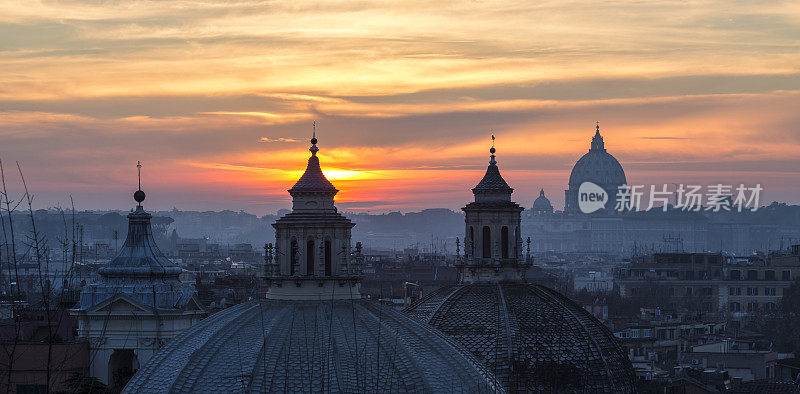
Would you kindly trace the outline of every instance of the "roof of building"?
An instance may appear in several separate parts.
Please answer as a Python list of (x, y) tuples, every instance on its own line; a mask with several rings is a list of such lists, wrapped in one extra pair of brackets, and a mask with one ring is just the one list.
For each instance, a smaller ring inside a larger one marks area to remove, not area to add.
[(144, 365), (129, 382), (124, 392), (357, 392), (493, 392), (493, 375), (474, 358), (456, 350), (457, 343), (388, 307), (367, 301), (269, 301), (243, 303), (213, 315), (173, 339)]
[(312, 146), (309, 150), (312, 152), (312, 156), (308, 158), (307, 168), (301, 177), (289, 191), (290, 193), (301, 192), (315, 192), (336, 193), (338, 191), (330, 181), (326, 178), (321, 169), (319, 160), (315, 153), (319, 150), (316, 146), (317, 139), (312, 137)]
[(129, 221), (128, 232), (125, 242), (115, 257), (107, 264), (98, 270), (100, 275), (106, 277), (161, 277), (178, 275), (182, 272), (181, 268), (172, 263), (160, 250), (156, 244), (153, 236), (151, 222), (151, 214), (147, 213), (140, 204), (136, 209), (127, 216)]
[(83, 311), (92, 310), (120, 297), (126, 298), (126, 302), (134, 303), (138, 306), (162, 310), (179, 311), (187, 307), (195, 295), (194, 285), (180, 282), (178, 277), (184, 270), (171, 262), (160, 250), (154, 241), (151, 223), (151, 215), (144, 210), (141, 203), (145, 198), (144, 192), (138, 190), (133, 196), (139, 204), (134, 211), (127, 216), (129, 221), (128, 233), (124, 244), (114, 258), (98, 270), (100, 280), (84, 287), (81, 292), (79, 310)]
[(534, 211), (547, 211), (552, 212), (553, 208), (549, 200), (545, 195), (543, 189), (540, 189), (539, 197), (536, 198), (533, 204), (532, 209)]
[(520, 283), (458, 285), (443, 287), (408, 307), (403, 311), (416, 320), (429, 323), (459, 342), (474, 355), (483, 361), (488, 369), (493, 372), (509, 391), (547, 392), (558, 391), (633, 392), (634, 372), (626, 355), (611, 332), (584, 309), (558, 293), (543, 286)]
[(599, 126), (597, 126), (596, 133), (592, 140), (591, 149), (577, 161), (571, 172), (569, 180), (569, 188), (576, 190), (584, 182), (591, 182), (605, 188), (615, 188), (626, 183), (626, 179), (624, 171), (617, 159), (606, 151), (602, 137), (599, 132)]
[(496, 150), (493, 146), (490, 150), (491, 155), (488, 167), (484, 176), (478, 184), (472, 189), (474, 193), (479, 192), (497, 192), (510, 194), (514, 190), (507, 183), (500, 174), (494, 154)]

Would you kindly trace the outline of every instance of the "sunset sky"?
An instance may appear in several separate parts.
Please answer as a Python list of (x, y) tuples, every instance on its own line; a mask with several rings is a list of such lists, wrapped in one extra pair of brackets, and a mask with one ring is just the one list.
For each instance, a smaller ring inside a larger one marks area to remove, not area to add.
[(560, 210), (572, 164), (587, 151), (598, 120), (608, 150), (622, 163), (630, 183), (762, 183), (762, 200), (800, 203), (800, 2), (794, 1), (400, 1), (313, 2), (209, 1), (4, 1), (0, 2), (0, 155), (14, 188), (19, 186), (9, 169), (19, 160), (39, 207), (66, 206), (72, 194), (79, 209), (129, 209), (133, 204), (137, 160), (142, 160), (147, 209), (243, 210), (260, 215), (290, 206), (287, 191), (305, 168), (312, 122), (316, 120), (322, 168), (341, 191), (337, 199), (340, 208), (374, 212), (464, 206), (486, 168), (491, 133), (497, 136), (498, 163), (518, 202), (529, 208), (541, 186)]

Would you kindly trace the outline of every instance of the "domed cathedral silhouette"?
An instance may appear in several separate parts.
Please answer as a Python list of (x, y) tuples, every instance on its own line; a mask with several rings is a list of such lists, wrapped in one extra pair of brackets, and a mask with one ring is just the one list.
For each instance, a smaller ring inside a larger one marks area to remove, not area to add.
[(565, 192), (565, 213), (576, 213), (580, 212), (578, 203), (580, 186), (585, 182), (591, 182), (601, 187), (606, 193), (608, 197), (605, 206), (606, 211), (614, 210), (618, 188), (627, 183), (625, 173), (619, 161), (606, 150), (603, 138), (600, 133), (599, 123), (597, 123), (595, 134), (591, 141), (590, 150), (577, 161), (570, 174), (568, 188)]

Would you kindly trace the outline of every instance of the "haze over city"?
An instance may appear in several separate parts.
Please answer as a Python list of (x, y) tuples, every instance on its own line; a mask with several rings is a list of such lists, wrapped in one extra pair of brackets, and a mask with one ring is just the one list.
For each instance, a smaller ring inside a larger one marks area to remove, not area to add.
[(41, 207), (67, 205), (71, 194), (79, 209), (125, 209), (135, 182), (135, 163), (140, 159), (151, 209), (244, 210), (258, 215), (289, 207), (288, 190), (302, 171), (314, 120), (325, 174), (341, 190), (336, 203), (345, 210), (413, 211), (431, 207), (460, 208), (487, 164), (491, 133), (497, 136), (498, 160), (521, 205), (528, 207), (543, 186), (556, 207), (562, 207), (569, 171), (576, 160), (587, 151), (598, 120), (608, 149), (625, 166), (629, 183), (761, 183), (763, 201), (800, 202), (800, 164), (796, 154), (800, 140), (800, 4), (786, 0), (753, 5), (747, 2), (708, 1), (680, 4), (576, 1), (525, 2), (329, 2), (307, 4), (242, 1), (224, 3), (195, 1), (102, 3), (5, 1), (0, 4), (0, 114), (1, 156), (6, 164), (19, 160)]

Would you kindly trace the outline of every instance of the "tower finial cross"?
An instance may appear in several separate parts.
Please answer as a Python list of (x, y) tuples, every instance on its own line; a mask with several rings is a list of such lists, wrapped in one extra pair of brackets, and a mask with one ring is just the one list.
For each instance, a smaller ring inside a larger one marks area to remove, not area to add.
[(141, 190), (141, 168), (142, 166), (140, 161), (137, 161), (137, 166), (138, 184), (138, 190)]

